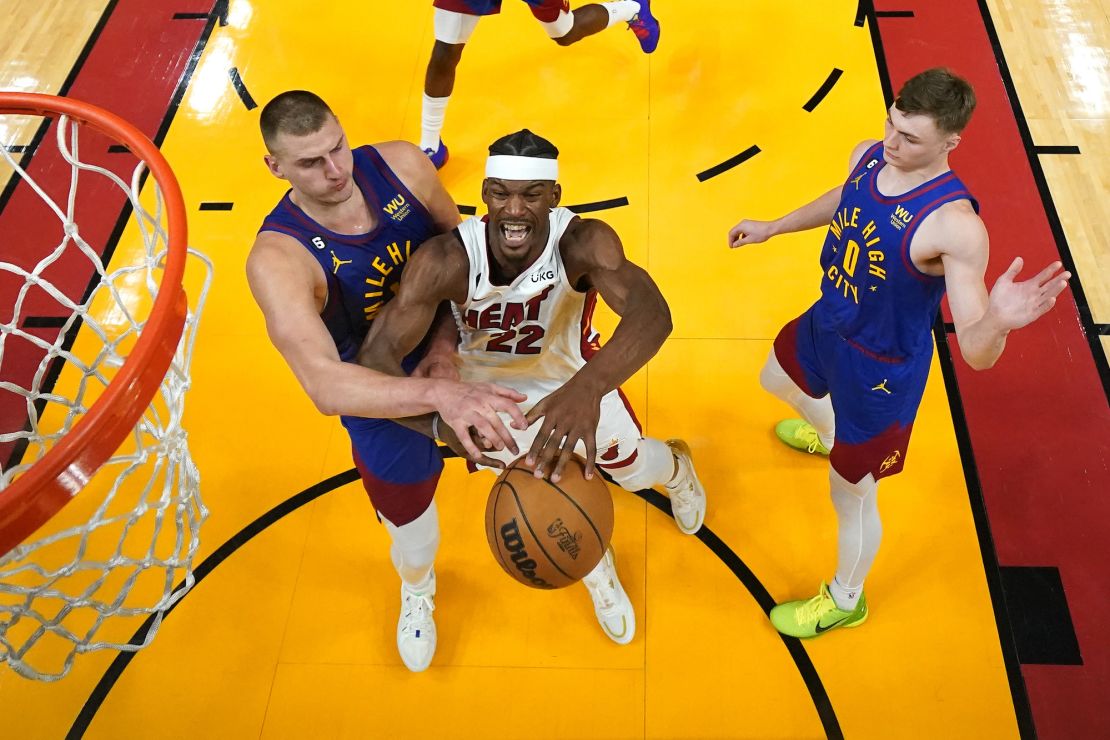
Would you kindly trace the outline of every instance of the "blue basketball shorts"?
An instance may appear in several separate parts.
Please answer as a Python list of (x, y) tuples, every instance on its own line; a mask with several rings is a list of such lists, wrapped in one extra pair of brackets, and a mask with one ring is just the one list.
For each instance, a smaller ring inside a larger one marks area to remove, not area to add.
[(354, 461), (372, 504), (379, 513), (395, 525), (401, 526), (414, 520), (430, 507), (443, 466), (442, 456), (436, 443), (428, 437), (389, 420), (342, 416), (341, 421), (350, 436)]
[(816, 399), (830, 394), (835, 418), (835, 441), (829, 458), (833, 468), (848, 481), (857, 482), (870, 473), (877, 479), (901, 472), (905, 462), (909, 440), (924, 390), (931, 360), (931, 344), (929, 353), (901, 360), (882, 357), (843, 337), (824, 322), (814, 306), (786, 325), (775, 339), (774, 350), (780, 364), (795, 383), (808, 395)]

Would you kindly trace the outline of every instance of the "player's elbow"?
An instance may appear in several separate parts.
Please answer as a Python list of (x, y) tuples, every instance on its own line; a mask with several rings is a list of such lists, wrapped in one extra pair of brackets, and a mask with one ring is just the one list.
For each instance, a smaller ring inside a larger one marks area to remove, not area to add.
[(334, 391), (334, 386), (324, 383), (305, 383), (305, 389), (310, 399), (318, 411), (325, 416), (337, 416), (343, 413), (340, 400), (336, 395)]
[(994, 367), (997, 361), (998, 357), (989, 358), (972, 355), (964, 355), (964, 358), (967, 364), (974, 370), (979, 371), (988, 370)]

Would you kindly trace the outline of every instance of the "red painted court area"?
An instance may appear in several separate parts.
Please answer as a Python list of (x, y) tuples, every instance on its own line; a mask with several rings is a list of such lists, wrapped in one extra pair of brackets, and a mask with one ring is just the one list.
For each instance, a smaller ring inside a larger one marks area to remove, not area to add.
[[(105, 18), (71, 74), (68, 85), (59, 94), (100, 106), (131, 122), (154, 140), (174, 103), (173, 98), (208, 20), (174, 19), (175, 14), (209, 14), (216, 0), (184, 0), (174, 3), (121, 0), (106, 9)], [(13, 179), (10, 190), (0, 202), (0, 232), (3, 236), (4, 260), (30, 270), (60, 247), (64, 238), (63, 223), (30, 187)], [(80, 174), (73, 216), (81, 237), (92, 250), (104, 256), (127, 200), (123, 192), (101, 175)], [(62, 158), (55, 143), (56, 128), (52, 123), (30, 156), (27, 174), (66, 212), (73, 168)], [(46, 343), (57, 341), (61, 322), (73, 312), (40, 287), (28, 289), (19, 316), (4, 316)], [(93, 265), (72, 243), (40, 274), (70, 300), (80, 303), (93, 277)], [(82, 130), (78, 152), (82, 161), (109, 170), (128, 182), (138, 159), (128, 152), (109, 152), (112, 140), (97, 132)], [(46, 351), (28, 341), (10, 337), (4, 348), (0, 379), (27, 389)], [(22, 429), (27, 418), (26, 401), (20, 396), (6, 391), (0, 395), (0, 430)], [(24, 278), (0, 270), (0, 305), (12, 307), (25, 284)], [(7, 468), (15, 445), (0, 442), (0, 459)]]
[[(1058, 567), (1082, 657), (1082, 665), (1021, 665), (1038, 734), (1042, 738), (1110, 737), (1110, 713), (1104, 701), (1110, 693), (1110, 645), (1101, 622), (1110, 607), (1105, 551), (1110, 534), (1110, 453), (1110, 408), (1070, 289), (1046, 317), (1009, 337), (1007, 349), (997, 366), (988, 372), (974, 372), (960, 358), (951, 334), (955, 371), (1000, 566)], [(1025, 259), (1025, 279), (1062, 255), (1051, 225), (1055, 217), (1038, 186), (1039, 165), (1023, 141), (1019, 107), (1009, 98), (987, 25), (989, 16), (985, 3), (965, 0), (876, 2), (876, 11), (913, 11), (913, 17), (879, 17), (879, 28), (894, 91), (912, 74), (931, 66), (947, 66), (972, 81), (979, 99), (977, 110), (952, 163), (980, 201), (991, 242), (988, 288), (1017, 255)]]

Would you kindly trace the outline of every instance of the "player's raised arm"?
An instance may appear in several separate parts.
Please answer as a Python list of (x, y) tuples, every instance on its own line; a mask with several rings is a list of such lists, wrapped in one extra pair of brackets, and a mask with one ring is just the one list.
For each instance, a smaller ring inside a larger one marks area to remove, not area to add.
[(656, 354), (672, 329), (669, 307), (654, 281), (642, 268), (626, 259), (619, 237), (610, 226), (598, 220), (580, 220), (570, 226), (562, 240), (563, 254), (569, 280), (578, 287), (594, 287), (609, 307), (621, 317), (612, 336), (567, 383), (533, 407), (527, 417), (530, 423), (542, 417), (544, 421), (528, 456), (529, 462), (535, 462), (537, 471), (546, 471), (551, 461), (557, 457), (552, 475), (556, 481), (576, 444), (581, 440), (587, 448), (586, 476), (591, 477), (594, 471), (596, 435), (602, 397), (619, 386)]
[(947, 207), (944, 212), (938, 212), (932, 236), (947, 245), (941, 253), (949, 302), (961, 354), (967, 363), (975, 370), (988, 369), (994, 365), (1004, 350), (1008, 333), (1031, 323), (1050, 310), (1071, 276), (1068, 272), (1060, 272), (1061, 262), (1053, 262), (1030, 280), (1015, 282), (1024, 262), (1019, 256), (998, 279), (988, 295), (984, 282), (988, 253), (988, 236), (982, 221), (968, 208)]
[[(773, 221), (742, 220), (730, 229), (728, 236), (728, 246), (732, 248), (761, 243), (777, 235), (802, 231), (827, 226), (833, 218), (842, 196), (843, 185), (838, 185), (818, 198)], [(850, 158), (849, 172), (853, 171), (866, 151), (876, 143), (875, 139), (862, 142), (855, 147)]]

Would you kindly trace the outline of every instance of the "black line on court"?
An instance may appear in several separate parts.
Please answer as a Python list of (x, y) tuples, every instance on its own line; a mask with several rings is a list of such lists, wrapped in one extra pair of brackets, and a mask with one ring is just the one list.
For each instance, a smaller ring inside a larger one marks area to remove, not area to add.
[(220, 27), (226, 27), (228, 24), (228, 17), (230, 0), (217, 0), (213, 8), (213, 13), (218, 19)]
[(1079, 146), (1063, 145), (1035, 145), (1034, 152), (1039, 155), (1045, 154), (1060, 155), (1077, 155), (1081, 154)]
[(803, 107), (804, 111), (811, 112), (819, 105), (832, 89), (843, 74), (843, 70), (834, 67), (820, 87)]
[(866, 0), (859, 0), (857, 7), (853, 25), (856, 27), (862, 27), (865, 21), (867, 8), (867, 4)]
[(1068, 285), (1076, 304), (1080, 323), (1088, 340), (1088, 345), (1101, 381), (1106, 399), (1110, 403), (1110, 364), (1094, 329), (1095, 322), (1061, 222), (1025, 117), (986, 0), (978, 0), (980, 11), (1019, 132), (1026, 151), (1027, 159), (1040, 194), (1043, 207), (1051, 229), (1064, 269), (1072, 274)]
[(233, 208), (233, 202), (202, 202), (199, 206), (199, 211), (231, 211)]
[(108, 153), (126, 153), (130, 152), (129, 148), (125, 145), (121, 144), (113, 144), (108, 147)]
[(28, 145), (8, 145), (4, 147), (9, 153), (14, 154), (21, 154), (27, 152), (28, 148)]
[(567, 206), (567, 209), (577, 214), (594, 212), (604, 210), (616, 208), (630, 205), (627, 197), (621, 197), (603, 201)]
[(258, 106), (247, 89), (236, 67), (232, 67), (229, 71), (229, 76), (235, 90), (245, 106), (247, 110), (252, 110)]
[(1097, 324), (1094, 324), (1094, 328), (1097, 333), (1101, 336), (1105, 336), (1110, 335), (1110, 324), (1101, 323)]
[[(318, 483), (288, 499), (254, 520), (202, 561), (194, 570), (194, 583), (190, 593), (212, 572), (245, 544), (271, 526), (311, 501), (359, 479), (357, 470), (351, 469)], [(842, 740), (843, 735), (829, 697), (811, 660), (798, 639), (780, 636), (808, 689), (828, 738)], [(747, 565), (704, 524), (695, 536), (713, 552), (734, 574), (765, 613), (769, 612), (776, 602)], [(81, 738), (109, 693), (135, 656), (135, 651), (120, 651), (91, 693), (67, 734), (67, 738)], [(673, 517), (669, 499), (654, 490), (646, 489), (634, 493), (668, 516)], [(136, 646), (142, 645), (155, 618), (152, 614), (136, 631), (128, 644)], [(163, 622), (190, 594), (186, 593), (162, 615)], [(443, 458), (458, 457), (450, 448), (440, 447)], [(185, 587), (183, 582), (175, 586), (175, 593)], [(612, 484), (612, 479), (603, 471), (598, 471)]]
[(753, 157), (761, 151), (757, 145), (753, 145), (742, 152), (728, 159), (723, 162), (697, 174), (697, 179), (702, 182), (721, 174)]
[(207, 20), (211, 15), (207, 13), (194, 13), (182, 12), (173, 14), (172, 19), (175, 20)]
[[(834, 708), (817, 671), (799, 639), (778, 634), (794, 662), (812, 700), (827, 737), (831, 740), (842, 740), (844, 736), (839, 724)], [(704, 524), (694, 536), (713, 552), (734, 574), (766, 615), (776, 603), (759, 579), (734, 551)], [(655, 490), (645, 489), (634, 493), (667, 515), (673, 517), (669, 499)], [(609, 481), (613, 482), (604, 471), (600, 471)], [(768, 624), (767, 629), (775, 629)]]
[[(358, 479), (358, 472), (354, 469), (350, 469), (318, 483), (288, 499), (251, 522), (202, 561), (194, 570), (194, 584), (190, 591), (195, 590), (207, 575), (250, 540), (284, 517), (321, 496)], [(135, 655), (134, 651), (126, 652), (120, 651), (91, 693), (67, 734), (67, 738), (79, 738), (84, 735), (103, 702)], [(136, 646), (141, 646), (156, 615), (151, 615), (138, 629), (128, 644)], [(188, 593), (163, 613), (163, 621), (188, 597)], [(176, 585), (175, 593), (185, 587), (183, 582)]]
[(913, 18), (915, 15), (914, 11), (876, 11), (876, 17), (883, 18)]
[(476, 215), (476, 207), (469, 205), (461, 205), (461, 204), (457, 206), (460, 213), (464, 215)]
[(42, 316), (28, 316), (22, 322), (22, 327), (27, 329), (34, 328), (62, 328), (70, 317)]
[[(1000, 569), (987, 514), (986, 507), (963, 404), (942, 316), (939, 310), (934, 322), (933, 334), (951, 415), (982, 559), (1008, 682), (1020, 736), (1024, 738), (1035, 738), (1036, 734), (1028, 695), (1021, 669), (1006, 604)], [(889, 108), (894, 99), (893, 89), (878, 27), (873, 0), (864, 0), (867, 4), (871, 37), (884, 94), (885, 105)]]
[(956, 332), (956, 330), (953, 322), (942, 322), (944, 330), (946, 334), (951, 334)]

